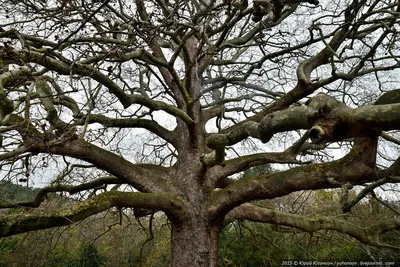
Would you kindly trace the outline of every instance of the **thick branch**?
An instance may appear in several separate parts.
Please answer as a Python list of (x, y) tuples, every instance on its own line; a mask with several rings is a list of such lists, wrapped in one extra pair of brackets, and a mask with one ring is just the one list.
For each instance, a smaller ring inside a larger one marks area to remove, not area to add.
[(286, 171), (255, 177), (247, 177), (232, 184), (221, 190), (215, 191), (213, 196), (208, 203), (211, 218), (218, 220), (234, 207), (249, 201), (259, 199), (270, 199), (286, 195), (292, 192), (304, 190), (313, 190), (327, 188), (336, 188), (346, 183), (350, 183), (354, 185), (361, 184), (366, 182), (373, 181), (376, 177), (374, 170), (361, 161), (354, 158), (353, 151), (345, 157), (339, 160), (333, 162), (296, 167)]
[(212, 168), (207, 170), (206, 177), (210, 177), (216, 183), (228, 176), (245, 170), (251, 167), (257, 166), (269, 163), (282, 163), (297, 164), (301, 164), (295, 157), (294, 155), (284, 152), (278, 152), (276, 153), (259, 153), (251, 155), (243, 156), (233, 159), (228, 160), (224, 162), (224, 166), (216, 166)]
[(46, 197), (48, 193), (63, 192), (67, 192), (70, 194), (74, 194), (79, 192), (88, 190), (96, 188), (100, 186), (108, 185), (113, 184), (121, 184), (122, 181), (114, 177), (103, 177), (105, 178), (100, 178), (90, 182), (81, 184), (76, 186), (68, 185), (57, 185), (49, 186), (45, 187), (40, 190), (32, 201), (25, 201), (13, 203), (5, 202), (0, 200), (0, 208), (6, 208), (27, 207), (39, 207), (40, 205)]
[[(0, 77), (0, 123), (4, 118), (5, 116), (13, 112), (14, 110), (14, 105), (12, 101), (7, 97), (7, 93), (4, 87), (9, 86), (13, 83), (20, 83), (19, 79), (25, 75), (29, 74), (30, 70), (28, 67), (25, 66), (20, 68), (16, 68), (10, 71), (1, 74)], [(1, 58), (0, 61), (1, 63)]]
[(140, 165), (134, 164), (111, 152), (80, 139), (68, 139), (50, 146), (47, 144), (41, 144), (36, 147), (36, 152), (47, 153), (51, 153), (68, 156), (86, 161), (93, 164), (101, 169), (105, 170), (119, 179), (128, 183), (135, 187), (138, 191), (147, 192), (176, 193), (176, 189), (167, 181), (168, 177), (168, 168), (156, 165)]
[(47, 112), (47, 120), (56, 128), (61, 130), (65, 129), (68, 125), (61, 120), (58, 115), (58, 112), (53, 103), (52, 98), (54, 94), (51, 89), (51, 88), (47, 83), (47, 81), (43, 78), (40, 78), (36, 79), (36, 90), (38, 95), (43, 106)]
[(244, 219), (252, 221), (283, 225), (300, 229), (310, 233), (322, 230), (332, 230), (349, 235), (366, 244), (376, 246), (388, 248), (400, 249), (400, 247), (389, 245), (390, 244), (381, 243), (380, 239), (381, 235), (389, 231), (398, 230), (400, 229), (400, 221), (394, 219), (379, 223), (369, 227), (362, 227), (345, 220), (334, 217), (325, 217), (311, 218), (294, 214), (287, 213), (271, 209), (263, 208), (248, 204), (244, 204), (232, 210), (227, 216), (226, 223), (239, 219)]
[(123, 208), (124, 207), (130, 207), (145, 208), (164, 211), (172, 220), (179, 220), (182, 215), (182, 210), (185, 205), (180, 199), (164, 194), (125, 192), (112, 191), (103, 193), (88, 200), (77, 204), (69, 208), (56, 212), (44, 214), (43, 213), (35, 214), (27, 214), (6, 216), (0, 216), (0, 237), (13, 235), (30, 231), (62, 226), (69, 225), (84, 219), (90, 216), (107, 210), (113, 207)]
[[(110, 92), (116, 96), (124, 107), (127, 108), (135, 103), (143, 105), (153, 110), (163, 110), (171, 115), (179, 117), (188, 124), (193, 123), (192, 119), (183, 111), (173, 106), (167, 104), (161, 101), (152, 100), (139, 95), (132, 95), (128, 94), (106, 75), (88, 65), (70, 61), (64, 62), (51, 57), (44, 54), (32, 51), (25, 51), (27, 50), (20, 51), (14, 50), (15, 57), (14, 61), (17, 63), (22, 60), (24, 62), (32, 62), (37, 63), (60, 74), (67, 75), (76, 74), (92, 78), (101, 84), (107, 87)], [(137, 58), (141, 59), (141, 52), (138, 51)]]
[(351, 20), (355, 17), (346, 18), (347, 24), (343, 27), (334, 35), (329, 43), (329, 47), (326, 47), (314, 56), (300, 63), (297, 70), (298, 82), (295, 88), (257, 114), (246, 120), (224, 130), (222, 133), (228, 135), (234, 135), (237, 139), (230, 143), (236, 143), (250, 136), (252, 136), (245, 125), (251, 122), (259, 122), (268, 114), (284, 109), (317, 90), (321, 86), (313, 85), (310, 81), (311, 72), (320, 66), (329, 63), (329, 60), (333, 54), (337, 50), (344, 40), (349, 30)]
[(26, 151), (37, 153), (50, 153), (67, 156), (82, 160), (93, 164), (101, 169), (105, 170), (119, 179), (130, 184), (140, 191), (147, 192), (177, 193), (176, 188), (171, 185), (167, 180), (169, 179), (169, 169), (158, 165), (133, 164), (124, 158), (90, 143), (78, 138), (72, 130), (64, 132), (58, 135), (47, 136), (47, 138), (41, 133), (30, 123), (17, 115), (11, 114), (3, 121), (3, 125), (10, 126), (15, 126), (17, 131), (21, 134), (27, 147)]
[(237, 132), (230, 132), (227, 134), (215, 134), (207, 138), (207, 145), (212, 148), (218, 146), (234, 145), (249, 135), (259, 139), (264, 142), (268, 142), (275, 133), (310, 128), (309, 135), (313, 143), (340, 141), (349, 138), (370, 136), (372, 132), (395, 130), (400, 129), (400, 119), (397, 115), (400, 111), (400, 104), (374, 105), (364, 106), (354, 109), (349, 108), (344, 104), (331, 97), (324, 94), (319, 94), (310, 100), (308, 106), (293, 107), (272, 113), (264, 117), (260, 123), (254, 122), (241, 125), (241, 129)]

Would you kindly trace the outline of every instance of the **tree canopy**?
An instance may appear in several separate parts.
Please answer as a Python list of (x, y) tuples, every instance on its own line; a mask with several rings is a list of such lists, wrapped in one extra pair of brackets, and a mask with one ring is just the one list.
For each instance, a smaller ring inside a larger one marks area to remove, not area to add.
[[(394, 189), (385, 196), (396, 200), (396, 185), (399, 181), (398, 136), (396, 130), (400, 129), (400, 112), (398, 27), (400, 7), (399, 1), (236, 0), (228, 1), (108, 0), (100, 1), (9, 1), (0, 5), (0, 95), (1, 171), (4, 180), (32, 183), (40, 179), (48, 183), (30, 201), (0, 201), (0, 208), (7, 209), (17, 207), (40, 208), (49, 193), (72, 194), (75, 201), (63, 209), (0, 215), (0, 237), (41, 229), (69, 225), (106, 210), (133, 208), (136, 216), (145, 216), (155, 211), (163, 211), (171, 223), (171, 266), (213, 266), (217, 264), (219, 235), (223, 227), (237, 220), (246, 220), (294, 227), (310, 233), (328, 229), (349, 235), (366, 244), (388, 248), (399, 248), (380, 239), (384, 233), (400, 229), (400, 222), (395, 216), (369, 225), (356, 224), (344, 216), (307, 216), (263, 207), (251, 201), (278, 198), (303, 190), (340, 189), (339, 201), (345, 214), (350, 211), (368, 194), (376, 195), (377, 188)], [(243, 171), (266, 164), (275, 164), (273, 173), (269, 168), (240, 178)], [(348, 193), (355, 186), (362, 186), (355, 196)]]

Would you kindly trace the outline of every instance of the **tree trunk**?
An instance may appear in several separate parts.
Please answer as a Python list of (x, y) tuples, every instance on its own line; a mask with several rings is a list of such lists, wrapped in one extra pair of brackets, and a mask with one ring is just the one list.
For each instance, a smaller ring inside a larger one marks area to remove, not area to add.
[(202, 218), (195, 218), (189, 222), (185, 222), (184, 224), (176, 225), (172, 224), (172, 237), (171, 244), (172, 250), (171, 267), (213, 267), (218, 266), (218, 246), (220, 230), (220, 226), (211, 226)]

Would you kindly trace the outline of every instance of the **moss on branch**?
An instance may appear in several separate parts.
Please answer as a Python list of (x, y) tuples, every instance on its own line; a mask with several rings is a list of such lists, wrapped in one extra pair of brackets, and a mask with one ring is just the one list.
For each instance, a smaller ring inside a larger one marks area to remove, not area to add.
[(349, 153), (346, 157), (332, 162), (302, 166), (289, 169), (290, 170), (259, 176), (250, 176), (233, 183), (225, 188), (214, 192), (214, 196), (208, 201), (208, 209), (212, 218), (217, 220), (223, 216), (233, 208), (249, 201), (261, 199), (271, 199), (289, 194), (290, 193), (303, 190), (314, 190), (328, 188), (335, 188), (349, 182), (355, 185), (364, 183), (375, 180), (377, 178), (374, 170), (359, 160), (356, 154)]
[(0, 215), (0, 237), (13, 235), (30, 231), (69, 225), (84, 219), (95, 214), (105, 211), (113, 207), (123, 208), (124, 207), (144, 208), (164, 211), (172, 220), (178, 220), (182, 219), (185, 205), (183, 201), (175, 197), (165, 194), (126, 192), (111, 191), (103, 193), (83, 202), (76, 204), (69, 208), (64, 209), (60, 211), (44, 213), (38, 212), (13, 215)]
[(335, 217), (320, 217), (312, 218), (299, 215), (282, 212), (277, 210), (258, 207), (250, 204), (244, 204), (232, 210), (226, 217), (225, 223), (228, 223), (238, 219), (243, 219), (252, 221), (283, 225), (303, 230), (303, 231), (311, 233), (321, 230), (332, 230), (349, 235), (366, 244), (388, 248), (400, 249), (400, 247), (383, 243), (379, 240), (381, 235), (389, 231), (400, 230), (400, 221), (395, 219), (383, 222), (367, 227), (359, 226), (351, 222)]

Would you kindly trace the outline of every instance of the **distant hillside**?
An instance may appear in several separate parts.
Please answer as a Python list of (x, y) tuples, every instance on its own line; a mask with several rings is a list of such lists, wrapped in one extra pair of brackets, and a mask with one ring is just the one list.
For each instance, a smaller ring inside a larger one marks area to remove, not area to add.
[(36, 195), (39, 191), (40, 189), (36, 188), (28, 187), (20, 185), (14, 184), (12, 182), (6, 181), (1, 181), (0, 184), (0, 200), (11, 201), (15, 202), (16, 201), (32, 200)]

